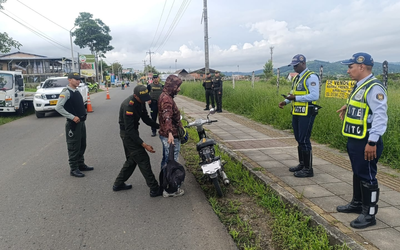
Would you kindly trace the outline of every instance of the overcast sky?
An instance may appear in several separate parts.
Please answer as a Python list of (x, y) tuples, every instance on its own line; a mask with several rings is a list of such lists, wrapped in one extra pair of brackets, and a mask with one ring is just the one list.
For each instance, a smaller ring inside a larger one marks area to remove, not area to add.
[[(304, 54), (308, 60), (320, 60), (334, 62), (350, 58), (352, 54), (360, 51), (370, 53), (376, 62), (400, 62), (400, 1), (390, 0), (305, 0), (301, 1), (283, 0), (214, 0), (208, 2), (208, 23), (210, 68), (226, 71), (234, 71), (249, 72), (260, 69), (271, 58), (270, 47), (274, 47), (273, 52), (274, 68), (286, 66), (295, 54)], [(89, 12), (110, 27), (114, 50), (106, 54), (108, 64), (118, 61), (126, 68), (143, 69), (144, 60), (150, 65), (149, 51), (154, 52), (151, 56), (152, 65), (160, 71), (173, 71), (184, 68), (191, 71), (204, 67), (204, 22), (202, 22), (203, 0), (130, 0), (99, 1), (95, 0), (71, 0), (65, 1), (43, 0), (9, 0), (3, 5), (4, 9), (0, 16), (0, 32), (6, 32), (13, 38), (23, 44), (20, 51), (51, 57), (71, 57), (69, 30), (74, 26), (74, 20), (78, 17), (80, 12)], [(57, 45), (37, 35), (5, 14), (9, 15), (55, 41)], [(89, 50), (74, 45), (74, 53), (89, 54)]]

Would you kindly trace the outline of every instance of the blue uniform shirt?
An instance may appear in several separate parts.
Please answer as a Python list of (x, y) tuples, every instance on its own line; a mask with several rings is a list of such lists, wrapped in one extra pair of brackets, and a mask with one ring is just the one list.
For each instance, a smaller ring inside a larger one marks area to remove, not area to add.
[[(386, 131), (388, 118), (387, 113), (387, 97), (386, 93), (383, 88), (375, 84), (370, 90), (367, 95), (367, 103), (369, 107), (373, 114), (369, 114), (367, 119), (367, 123), (371, 123), (372, 127), (368, 130), (369, 132), (369, 136), (368, 140), (376, 142), (380, 139), (378, 138), (383, 135)], [(364, 83), (365, 81), (374, 76), (371, 74), (363, 79), (357, 82), (357, 87)], [(383, 94), (384, 98), (382, 100), (378, 99), (378, 94)]]
[[(309, 91), (309, 94), (300, 96), (296, 96), (296, 101), (299, 102), (308, 102), (317, 101), (319, 98), (319, 87), (320, 83), (319, 78), (316, 74), (311, 74), (306, 81), (306, 85)], [(308, 69), (307, 67), (306, 69), (299, 74), (300, 79)], [(286, 104), (290, 103), (290, 100), (285, 99)], [(311, 84), (311, 83), (315, 83), (316, 84)]]

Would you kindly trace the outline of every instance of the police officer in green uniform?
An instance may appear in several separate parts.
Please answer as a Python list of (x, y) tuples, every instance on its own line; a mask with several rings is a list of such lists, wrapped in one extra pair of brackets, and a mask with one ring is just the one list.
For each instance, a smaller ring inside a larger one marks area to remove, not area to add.
[(355, 54), (348, 60), (341, 63), (349, 66), (347, 72), (351, 78), (357, 82), (345, 105), (337, 111), (343, 123), (342, 134), (347, 137), (347, 150), (351, 163), (353, 174), (353, 197), (350, 203), (337, 207), (337, 211), (343, 213), (355, 213), (360, 215), (355, 220), (351, 221), (350, 226), (357, 229), (365, 228), (376, 224), (375, 216), (378, 211), (379, 187), (376, 177), (377, 171), (377, 163), (383, 151), (383, 145), (382, 136), (386, 131), (388, 119), (387, 112), (388, 107), (387, 102), (387, 89), (372, 73), (372, 68), (374, 64), (373, 58), (367, 53), (360, 52)]
[(86, 147), (86, 129), (85, 122), (87, 114), (85, 108), (82, 95), (77, 88), (79, 86), (81, 79), (80, 73), (72, 72), (68, 74), (69, 85), (61, 91), (55, 110), (67, 119), (65, 126), (66, 139), (68, 151), (70, 170), (70, 175), (76, 177), (84, 177), (85, 175), (80, 171), (90, 171), (95, 168), (88, 166), (84, 163), (84, 155)]
[(215, 108), (214, 101), (214, 95), (213, 86), (212, 88), (213, 83), (210, 72), (209, 74), (208, 72), (207, 75), (206, 79), (203, 83), (203, 86), (205, 90), (206, 102), (206, 108), (203, 110), (209, 110), (210, 98), (211, 100), (212, 109), (213, 108)]
[[(158, 112), (158, 100), (163, 90), (163, 86), (164, 87), (159, 81), (160, 80), (157, 74), (154, 74), (153, 77), (153, 82), (149, 85), (148, 86), (149, 94), (150, 92), (151, 101), (150, 106), (149, 104), (151, 111), (151, 117), (154, 122), (158, 121), (157, 120)], [(155, 137), (156, 135), (156, 128), (152, 126), (152, 135), (150, 136)]]
[(139, 121), (141, 118), (143, 122), (149, 126), (154, 126), (157, 130), (160, 125), (153, 121), (148, 115), (145, 104), (147, 101), (151, 100), (147, 87), (142, 85), (137, 85), (134, 89), (134, 94), (130, 96), (121, 103), (119, 115), (120, 136), (123, 142), (126, 160), (115, 181), (112, 190), (117, 191), (131, 189), (132, 185), (125, 184), (125, 181), (127, 181), (133, 173), (137, 165), (146, 181), (147, 186), (150, 188), (150, 196), (153, 197), (160, 196), (162, 192), (155, 177), (151, 168), (150, 159), (146, 151), (146, 150), (151, 153), (155, 153), (153, 147), (143, 142), (139, 135)]
[(215, 75), (213, 81), (213, 87), (216, 104), (217, 110), (215, 110), (219, 113), (222, 112), (222, 90), (223, 90), (222, 86), (223, 82), (220, 76), (220, 72), (216, 70)]

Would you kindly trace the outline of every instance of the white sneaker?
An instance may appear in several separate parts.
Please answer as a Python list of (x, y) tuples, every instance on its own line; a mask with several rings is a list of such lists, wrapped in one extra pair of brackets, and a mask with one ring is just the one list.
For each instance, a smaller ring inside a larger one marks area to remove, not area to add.
[(175, 197), (182, 196), (184, 194), (184, 190), (180, 188), (179, 187), (177, 191), (173, 193), (169, 193), (164, 190), (163, 193), (163, 197), (167, 198), (168, 197)]

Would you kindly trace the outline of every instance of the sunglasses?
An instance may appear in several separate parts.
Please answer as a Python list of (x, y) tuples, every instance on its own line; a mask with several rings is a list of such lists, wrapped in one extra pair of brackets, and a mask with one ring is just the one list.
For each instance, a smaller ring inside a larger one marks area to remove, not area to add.
[(299, 66), (299, 65), (303, 63), (297, 63), (299, 64), (292, 66), (295, 68)]

